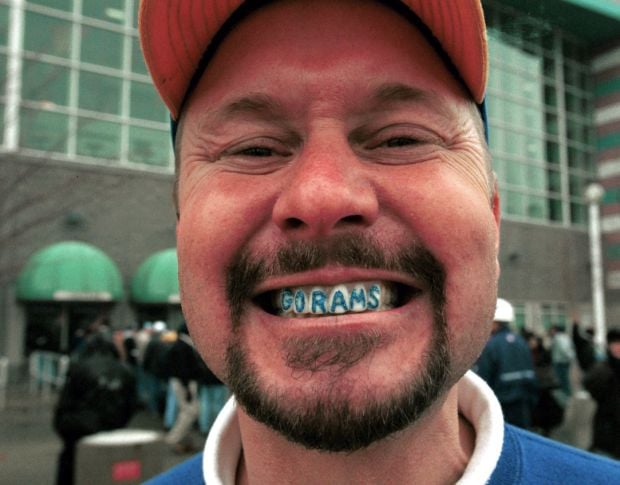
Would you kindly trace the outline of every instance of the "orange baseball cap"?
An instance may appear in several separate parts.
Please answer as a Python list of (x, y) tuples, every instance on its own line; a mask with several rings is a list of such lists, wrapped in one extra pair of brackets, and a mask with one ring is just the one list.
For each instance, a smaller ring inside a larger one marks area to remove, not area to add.
[[(171, 114), (173, 120), (177, 120), (191, 84), (205, 53), (215, 36), (238, 8), (243, 4), (245, 0), (140, 0), (139, 29), (142, 48), (145, 60), (156, 88)], [(486, 30), (484, 16), (480, 0), (401, 0), (402, 4), (406, 5), (428, 28), (452, 62), (476, 103), (482, 104), (485, 94), (488, 70)]]

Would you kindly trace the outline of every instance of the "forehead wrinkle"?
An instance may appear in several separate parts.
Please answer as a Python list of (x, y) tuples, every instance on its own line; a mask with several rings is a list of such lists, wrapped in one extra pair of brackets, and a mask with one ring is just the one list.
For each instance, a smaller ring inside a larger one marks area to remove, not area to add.
[(199, 119), (198, 126), (201, 130), (210, 123), (219, 124), (226, 121), (246, 119), (273, 121), (282, 121), (285, 117), (285, 111), (281, 103), (271, 96), (261, 93), (253, 93), (240, 97), (214, 110), (202, 114)]

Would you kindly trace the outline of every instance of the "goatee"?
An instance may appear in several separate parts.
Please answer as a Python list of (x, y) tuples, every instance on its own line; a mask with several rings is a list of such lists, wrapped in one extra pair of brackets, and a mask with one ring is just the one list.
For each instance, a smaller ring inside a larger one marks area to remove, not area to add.
[[(451, 368), (447, 327), (444, 315), (445, 297), (445, 274), (442, 266), (427, 249), (417, 242), (397, 251), (384, 252), (375, 241), (365, 236), (356, 234), (331, 238), (320, 243), (295, 242), (279, 250), (272, 261), (255, 256), (246, 251), (240, 253), (228, 271), (227, 288), (234, 334), (227, 350), (227, 381), (238, 402), (251, 417), (277, 431), (291, 441), (311, 449), (333, 452), (352, 452), (366, 447), (416, 422), (423, 414), (445, 391)], [(403, 376), (402, 383), (381, 399), (369, 387), (364, 405), (354, 405), (342, 395), (347, 382), (346, 372), (387, 343), (378, 331), (363, 331), (331, 337), (292, 337), (284, 341), (281, 350), (291, 374), (327, 372), (334, 383), (334, 392), (316, 393), (294, 402), (279, 394), (263, 380), (257, 367), (248, 357), (247, 346), (242, 337), (244, 308), (257, 285), (268, 276), (297, 273), (320, 268), (329, 264), (362, 268), (386, 270), (408, 274), (428, 288), (433, 314), (433, 331), (431, 341), (416, 374)]]

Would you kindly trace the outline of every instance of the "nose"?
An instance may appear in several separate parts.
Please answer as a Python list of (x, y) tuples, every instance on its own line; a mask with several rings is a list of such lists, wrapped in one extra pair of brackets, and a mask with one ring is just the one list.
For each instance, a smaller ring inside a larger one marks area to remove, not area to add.
[(373, 183), (363, 165), (345, 140), (337, 143), (330, 139), (330, 143), (314, 144), (306, 143), (299, 155), (290, 168), (290, 175), (273, 208), (272, 217), (277, 226), (283, 231), (301, 238), (312, 238), (329, 235), (337, 230), (369, 227), (376, 219), (379, 212), (379, 203)]

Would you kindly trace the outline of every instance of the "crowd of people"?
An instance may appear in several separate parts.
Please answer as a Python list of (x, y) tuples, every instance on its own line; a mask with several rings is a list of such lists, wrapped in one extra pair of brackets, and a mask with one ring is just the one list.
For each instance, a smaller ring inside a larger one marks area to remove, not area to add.
[[(192, 441), (192, 431), (196, 426), (202, 434), (207, 434), (229, 395), (228, 390), (208, 368), (196, 351), (185, 324), (180, 325), (177, 330), (170, 330), (164, 322), (146, 323), (141, 329), (112, 332), (104, 321), (96, 320), (76, 342), (65, 384), (58, 401), (54, 417), (54, 427), (63, 441), (63, 449), (59, 458), (57, 483), (72, 484), (76, 444), (83, 437), (97, 432), (125, 427), (138, 409), (142, 408), (161, 417), (163, 426), (167, 430), (166, 441), (177, 453), (195, 452), (201, 446)], [(578, 366), (582, 379), (581, 384), (598, 404), (593, 426), (591, 450), (620, 459), (620, 331), (614, 328), (608, 332), (606, 354), (597, 353), (591, 330), (581, 328), (578, 321), (574, 320), (570, 336), (562, 325), (554, 325), (545, 336), (526, 330), (517, 333), (514, 328), (515, 315), (513, 306), (506, 300), (498, 299), (491, 337), (473, 369), (490, 385), (500, 402), (505, 420), (512, 424), (547, 436), (563, 422), (566, 407), (574, 391), (570, 378), (572, 366)]]
[(574, 366), (578, 367), (578, 384), (596, 401), (597, 408), (592, 425), (592, 442), (589, 450), (620, 459), (620, 329), (611, 329), (607, 334), (607, 350), (603, 353), (599, 351), (593, 341), (593, 330), (582, 330), (578, 320), (574, 319), (570, 335), (564, 325), (552, 325), (546, 336), (527, 330), (516, 332), (513, 326), (515, 318), (513, 305), (503, 299), (498, 298), (491, 337), (473, 369), (490, 385), (498, 398), (506, 421), (514, 425), (535, 431), (546, 436), (563, 423), (566, 408), (575, 391), (571, 372)]
[(170, 330), (164, 322), (147, 323), (139, 330), (112, 331), (101, 318), (87, 328), (75, 343), (68, 372), (55, 409), (53, 427), (64, 442), (57, 468), (57, 484), (69, 485), (73, 483), (76, 445), (82, 437), (99, 432), (126, 427), (136, 412), (143, 409), (160, 417), (166, 433), (165, 440), (176, 453), (196, 452), (201, 445), (193, 441), (193, 431), (196, 426), (201, 434), (206, 435), (228, 396), (227, 388), (213, 375), (198, 355), (183, 323), (177, 330)]

